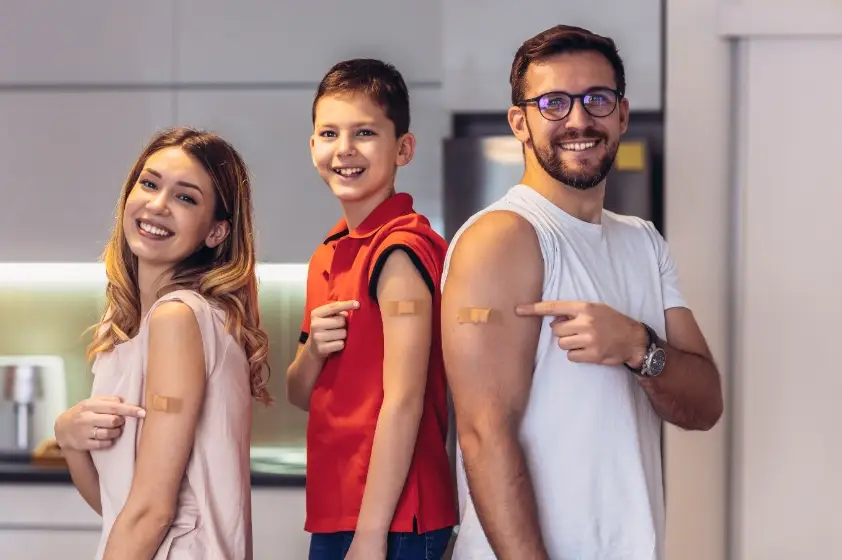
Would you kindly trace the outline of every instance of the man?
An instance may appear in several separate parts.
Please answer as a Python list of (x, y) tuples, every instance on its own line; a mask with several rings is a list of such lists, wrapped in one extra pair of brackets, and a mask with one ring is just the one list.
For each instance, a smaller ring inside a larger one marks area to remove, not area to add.
[(442, 311), (445, 364), (454, 401), (459, 443), (457, 476), (462, 517), (453, 560), (659, 560), (663, 559), (664, 511), (660, 449), (661, 419), (689, 430), (709, 430), (719, 419), (723, 406), (719, 375), (704, 338), (678, 287), (676, 268), (665, 241), (650, 222), (604, 210), (605, 181), (630, 118), (623, 65), (613, 41), (579, 28), (558, 25), (526, 41), (516, 54), (511, 70), (512, 106), (507, 113), (511, 129), (524, 146), (525, 171), (521, 181), (500, 200), (471, 217), (452, 239), (445, 268)]

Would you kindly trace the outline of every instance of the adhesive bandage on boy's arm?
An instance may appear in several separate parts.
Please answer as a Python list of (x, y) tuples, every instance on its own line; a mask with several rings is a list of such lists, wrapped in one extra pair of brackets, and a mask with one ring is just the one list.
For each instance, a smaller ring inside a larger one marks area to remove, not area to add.
[(417, 315), (430, 310), (430, 302), (422, 299), (397, 299), (393, 300), (388, 300), (380, 302), (381, 313), (391, 317), (394, 316)]
[(529, 400), (535, 356), (541, 325), (540, 319), (518, 317), (514, 311), (520, 300), (540, 299), (543, 281), (543, 260), (534, 230), (524, 219), (507, 212), (488, 212), (466, 229), (453, 247), (442, 298), (442, 339), (446, 373), (453, 400), (463, 462), (478, 515), (495, 554), (502, 558), (547, 558), (538, 519), (534, 493), (519, 436), (519, 427)]
[(145, 374), (146, 408), (147, 412), (139, 438), (131, 486), (126, 502), (110, 533), (105, 549), (104, 560), (141, 557), (152, 558), (165, 535), (167, 528), (161, 526), (160, 519), (171, 519), (176, 512), (180, 487), (194, 444), (196, 428), (204, 400), (207, 375), (202, 335), (197, 318), (192, 309), (182, 302), (165, 302), (152, 309), (150, 317)]

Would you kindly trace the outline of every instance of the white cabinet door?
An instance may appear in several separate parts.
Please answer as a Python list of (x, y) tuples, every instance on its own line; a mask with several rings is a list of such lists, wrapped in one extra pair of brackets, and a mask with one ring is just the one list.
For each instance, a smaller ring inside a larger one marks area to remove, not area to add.
[(84, 501), (72, 485), (56, 484), (0, 484), (0, 558), (11, 560), (90, 560), (95, 554), (100, 537), (101, 519)]
[(100, 531), (42, 530), (0, 529), (0, 558), (7, 560), (54, 560), (59, 558), (63, 560), (91, 560), (95, 555), (100, 537)]
[(141, 2), (104, 2), (100, 0), (76, 0), (69, 2), (50, 0), (28, 0), (17, 2), (4, 2), (0, 15), (0, 84), (132, 84), (146, 82), (160, 83), (172, 81), (174, 76), (173, 19), (174, 0), (145, 0)]
[(254, 553), (254, 559), (304, 559), (308, 556), (310, 536), (304, 531), (305, 511), (305, 497), (304, 488), (265, 488), (257, 487), (252, 490)]
[(0, 261), (94, 261), (101, 255), (113, 225), (114, 212), (122, 184), (136, 158), (154, 131), (172, 123), (174, 112), (174, 92), (48, 92), (0, 92), (0, 191), (3, 197), (3, 218), (0, 222)]
[(385, 59), (395, 64), (409, 82), (440, 81), (441, 51), (439, 2), (420, 2), (413, 0), (369, 0), (317, 2), (303, 2), (263, 0), (177, 0), (177, 52), (178, 80), (186, 82), (258, 82), (315, 84), (334, 63), (350, 57), (375, 57)]
[(232, 143), (245, 159), (251, 174), (259, 260), (269, 262), (306, 263), (316, 246), (340, 216), (340, 210), (328, 189), (314, 170), (309, 151), (309, 138), (312, 132), (310, 110), (313, 94), (309, 91), (274, 90), (270, 91), (187, 91), (178, 93), (178, 120), (183, 123), (213, 130)]
[(600, 3), (548, 0), (534, 0), (526, 4), (493, 0), (449, 0), (442, 3), (443, 67), (446, 107), (455, 111), (479, 112), (507, 110), (510, 104), (509, 76), (514, 55), (525, 40), (558, 23), (585, 27), (596, 33), (612, 37), (617, 43), (626, 68), (628, 97), (634, 110), (656, 110), (661, 108), (662, 18), (662, 0), (604, 0)]

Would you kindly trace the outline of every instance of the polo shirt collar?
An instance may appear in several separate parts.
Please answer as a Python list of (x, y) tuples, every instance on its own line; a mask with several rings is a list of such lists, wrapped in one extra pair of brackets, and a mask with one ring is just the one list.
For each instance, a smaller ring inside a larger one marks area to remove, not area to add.
[(350, 232), (344, 218), (340, 219), (330, 232), (324, 242), (325, 244), (346, 236), (354, 238), (363, 238), (371, 236), (387, 223), (400, 216), (411, 213), (413, 209), (413, 198), (407, 193), (396, 193), (378, 205), (357, 228)]

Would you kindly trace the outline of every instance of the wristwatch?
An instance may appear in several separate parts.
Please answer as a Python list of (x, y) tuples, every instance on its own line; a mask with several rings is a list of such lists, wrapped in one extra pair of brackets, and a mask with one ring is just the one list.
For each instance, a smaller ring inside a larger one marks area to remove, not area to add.
[(625, 364), (628, 369), (636, 375), (643, 377), (653, 378), (661, 374), (665, 366), (666, 356), (664, 349), (659, 346), (659, 338), (653, 329), (644, 323), (642, 323), (647, 333), (647, 348), (641, 368), (637, 369), (633, 368), (627, 364)]

